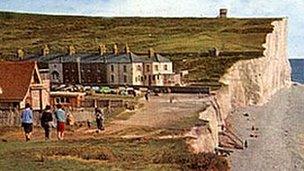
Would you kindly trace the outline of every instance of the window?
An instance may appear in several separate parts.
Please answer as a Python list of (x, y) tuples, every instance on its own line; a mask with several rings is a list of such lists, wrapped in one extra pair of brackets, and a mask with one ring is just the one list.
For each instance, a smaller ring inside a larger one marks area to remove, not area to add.
[(153, 80), (154, 82), (156, 78), (156, 77), (154, 74), (152, 78)]
[(55, 101), (57, 102), (55, 103), (61, 103), (60, 97), (57, 97)]
[(146, 65), (146, 71), (149, 72), (150, 72), (150, 65)]
[(136, 76), (135, 78), (135, 82), (138, 82), (138, 78)]
[(166, 70), (168, 70), (168, 66), (166, 65), (164, 65), (164, 70), (168, 71)]
[(140, 71), (141, 71), (141, 65), (137, 65), (137, 70)]
[(100, 69), (97, 69), (97, 72), (100, 73), (101, 72)]
[(157, 80), (159, 80), (159, 75), (157, 75)]
[(127, 66), (125, 64), (123, 67), (123, 72), (127, 72)]
[(70, 99), (66, 97), (56, 97), (55, 102), (56, 100), (57, 105), (59, 103), (70, 103)]
[(139, 82), (143, 81), (143, 77), (139, 75), (138, 76), (138, 80)]
[(111, 82), (112, 82), (116, 81), (114, 79), (114, 75), (111, 75)]
[(127, 81), (127, 75), (124, 75), (124, 83), (128, 82)]
[(155, 65), (155, 71), (159, 71), (158, 65)]
[(74, 73), (76, 71), (73, 69), (70, 71)]
[(114, 72), (114, 65), (111, 65), (111, 72)]
[(51, 75), (52, 75), (52, 79), (54, 80), (58, 80), (59, 78), (59, 73), (57, 71), (53, 71)]
[(87, 73), (90, 73), (91, 72), (90, 68), (88, 71), (87, 69)]

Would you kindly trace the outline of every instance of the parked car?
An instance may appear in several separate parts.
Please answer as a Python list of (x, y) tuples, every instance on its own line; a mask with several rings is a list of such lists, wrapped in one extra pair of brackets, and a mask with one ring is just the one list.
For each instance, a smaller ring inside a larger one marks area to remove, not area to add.
[(109, 87), (103, 86), (105, 87), (100, 87), (99, 93), (102, 93), (107, 94), (112, 92), (112, 91)]

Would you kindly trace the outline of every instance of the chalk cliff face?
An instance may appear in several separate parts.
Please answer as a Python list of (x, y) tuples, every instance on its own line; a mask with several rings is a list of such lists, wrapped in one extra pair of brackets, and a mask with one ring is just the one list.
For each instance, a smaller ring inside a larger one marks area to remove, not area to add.
[[(261, 105), (267, 102), (269, 98), (282, 88), (289, 87), (291, 84), (291, 70), (287, 55), (287, 19), (283, 19), (272, 22), (273, 28), (274, 28), (272, 33), (267, 34), (266, 43), (263, 45), (265, 48), (263, 57), (246, 60), (241, 60), (235, 63), (232, 67), (228, 69), (227, 73), (221, 77), (220, 82), (224, 84), (222, 88), (216, 92), (216, 94), (210, 101), (212, 105), (207, 110), (200, 114), (200, 118), (208, 121), (210, 130), (207, 134), (198, 136), (212, 137), (212, 141), (202, 138), (198, 138), (191, 143), (196, 152), (211, 152), (219, 144), (218, 139), (218, 134), (225, 122), (226, 117), (232, 109), (236, 107), (242, 107), (250, 105)], [(205, 149), (202, 144), (207, 144), (208, 142), (212, 144), (211, 146), (204, 145)]]
[(291, 85), (291, 70), (287, 56), (287, 20), (285, 19), (272, 22), (274, 29), (272, 33), (267, 34), (266, 42), (263, 46), (265, 47), (264, 56), (259, 58), (247, 60), (242, 60), (235, 63), (219, 81), (227, 85), (218, 92), (218, 100), (222, 109), (223, 118), (226, 118), (229, 110), (233, 107), (252, 105), (262, 105), (274, 94), (280, 89)]

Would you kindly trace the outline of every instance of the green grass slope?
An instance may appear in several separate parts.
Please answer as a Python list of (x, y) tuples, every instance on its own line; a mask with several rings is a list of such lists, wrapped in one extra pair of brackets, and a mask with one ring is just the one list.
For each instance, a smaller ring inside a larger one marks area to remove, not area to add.
[(131, 140), (121, 139), (106, 138), (96, 140), (92, 139), (73, 141), (56, 141), (48, 142), (34, 141), (26, 143), (14, 141), (10, 142), (0, 142), (0, 170), (22, 170), (26, 171), (45, 170), (54, 170), (58, 171), (63, 170), (135, 170), (149, 170), (153, 171), (166, 170), (220, 170), (224, 171), (229, 170), (229, 165), (226, 158), (212, 154), (192, 154), (189, 150), (184, 140), (180, 139), (165, 139), (161, 140), (151, 139), (129, 139)]
[(97, 47), (99, 43), (112, 44), (117, 42), (120, 48), (127, 42), (133, 51), (138, 52), (146, 52), (151, 46), (158, 52), (195, 52), (206, 51), (212, 47), (216, 47), (221, 50), (226, 51), (234, 51), (263, 50), (262, 45), (265, 40), (265, 35), (272, 31), (271, 21), (276, 19), (241, 19), (231, 18), (227, 19), (207, 18), (147, 18), (131, 17), (121, 18), (58, 16), (13, 13), (5, 12), (0, 12), (0, 55), (4, 58), (12, 58), (18, 48), (24, 48), (27, 54), (39, 53), (44, 44), (48, 44), (53, 52), (65, 52), (68, 45), (75, 45), (78, 52), (97, 51)]

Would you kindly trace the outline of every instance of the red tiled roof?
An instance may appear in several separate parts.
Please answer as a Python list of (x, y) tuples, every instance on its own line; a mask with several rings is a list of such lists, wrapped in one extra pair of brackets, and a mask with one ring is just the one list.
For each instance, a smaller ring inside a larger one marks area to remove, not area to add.
[(35, 70), (36, 64), (35, 62), (13, 62), (1, 61), (0, 64), (0, 86), (2, 89), (2, 94), (0, 94), (0, 101), (14, 102), (18, 102), (22, 101), (25, 97), (30, 85), (32, 76)]

